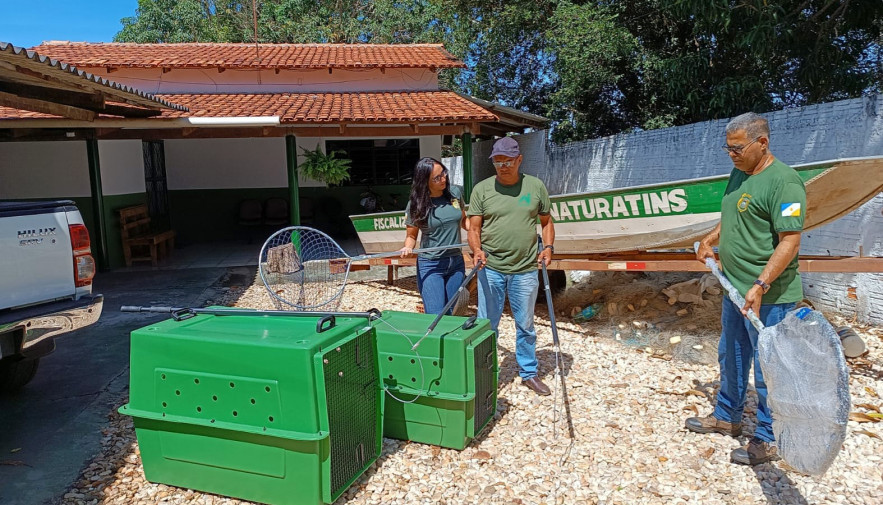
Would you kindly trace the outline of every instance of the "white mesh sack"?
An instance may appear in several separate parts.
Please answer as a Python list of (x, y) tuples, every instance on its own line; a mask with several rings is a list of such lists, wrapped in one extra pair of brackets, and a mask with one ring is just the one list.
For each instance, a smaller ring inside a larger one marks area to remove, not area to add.
[(767, 400), (773, 417), (773, 430), (780, 456), (794, 469), (810, 475), (822, 475), (835, 460), (845, 439), (850, 403), (847, 366), (842, 352), (840, 340), (834, 329), (821, 313), (805, 308), (788, 313), (779, 324), (761, 330), (758, 342), (759, 359), (768, 390)]

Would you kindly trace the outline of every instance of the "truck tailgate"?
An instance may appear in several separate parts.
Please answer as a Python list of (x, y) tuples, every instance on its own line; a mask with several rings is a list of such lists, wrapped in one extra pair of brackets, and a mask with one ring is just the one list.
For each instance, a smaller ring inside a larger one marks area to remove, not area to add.
[(23, 204), (0, 207), (0, 255), (5, 266), (0, 271), (0, 310), (53, 299), (73, 296), (75, 291), (72, 250), (66, 212), (75, 208), (62, 202), (47, 202), (29, 207)]

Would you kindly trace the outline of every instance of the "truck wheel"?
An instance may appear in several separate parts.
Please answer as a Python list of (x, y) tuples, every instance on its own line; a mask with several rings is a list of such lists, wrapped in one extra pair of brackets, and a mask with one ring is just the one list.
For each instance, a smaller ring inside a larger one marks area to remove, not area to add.
[(13, 393), (19, 390), (33, 379), (38, 368), (39, 358), (30, 358), (11, 357), (0, 360), (0, 391), (9, 393)]

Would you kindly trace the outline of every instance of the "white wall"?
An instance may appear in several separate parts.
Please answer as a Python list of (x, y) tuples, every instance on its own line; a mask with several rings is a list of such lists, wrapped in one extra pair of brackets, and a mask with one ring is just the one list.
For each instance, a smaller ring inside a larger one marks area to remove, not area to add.
[[(215, 139), (186, 139), (164, 140), (168, 190), (259, 188), (286, 187), (288, 183), (285, 144), (284, 138)], [(0, 142), (0, 198), (10, 199), (60, 197), (89, 197), (91, 193), (85, 142), (71, 141), (67, 142)], [(99, 153), (102, 175), (102, 188), (106, 196), (145, 192), (142, 142), (138, 140), (99, 141)], [(439, 136), (419, 137), (422, 156), (440, 157), (442, 140)], [(324, 146), (326, 138), (297, 137), (299, 163), (303, 161), (301, 147), (312, 150), (317, 146)], [(324, 185), (300, 176), (299, 183), (304, 187)]]
[(98, 145), (102, 184), (102, 191), (104, 195), (120, 195), (146, 192), (142, 140), (99, 140)]
[(81, 197), (89, 197), (91, 193), (86, 146), (84, 141), (60, 141), (58, 142), (0, 142), (0, 198), (7, 199)]
[(439, 160), (441, 159), (442, 147), (442, 140), (441, 136), (419, 137), (420, 157), (430, 157)]
[(382, 72), (378, 69), (351, 70), (335, 69), (330, 73), (325, 69), (299, 70), (283, 70), (277, 74), (272, 70), (227, 70), (221, 73), (214, 69), (173, 69), (165, 74), (159, 69), (121, 68), (109, 74), (104, 67), (87, 67), (83, 70), (131, 86), (148, 93), (158, 94), (193, 93), (280, 93), (284, 92), (303, 93), (394, 91), (425, 91), (438, 89), (437, 73), (428, 69), (412, 68), (389, 68)]
[(167, 180), (169, 190), (259, 188), (282, 187), (288, 186), (285, 141), (283, 137), (273, 138), (214, 139), (165, 140)]

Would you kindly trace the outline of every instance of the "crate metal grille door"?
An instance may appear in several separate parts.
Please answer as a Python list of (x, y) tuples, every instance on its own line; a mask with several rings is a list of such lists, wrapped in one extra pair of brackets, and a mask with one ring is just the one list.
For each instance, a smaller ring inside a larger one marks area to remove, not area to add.
[(495, 376), (496, 372), (495, 360), (496, 356), (495, 335), (490, 332), (474, 349), (475, 380), (474, 434), (477, 436), (480, 431), (494, 415), (496, 391)]
[(353, 479), (361, 473), (367, 464), (377, 458), (377, 441), (382, 426), (378, 425), (380, 402), (373, 331), (368, 331), (336, 348), (329, 349), (324, 355), (324, 376), (326, 392), (326, 404), (329, 422), (331, 453), (331, 497), (337, 497)]

